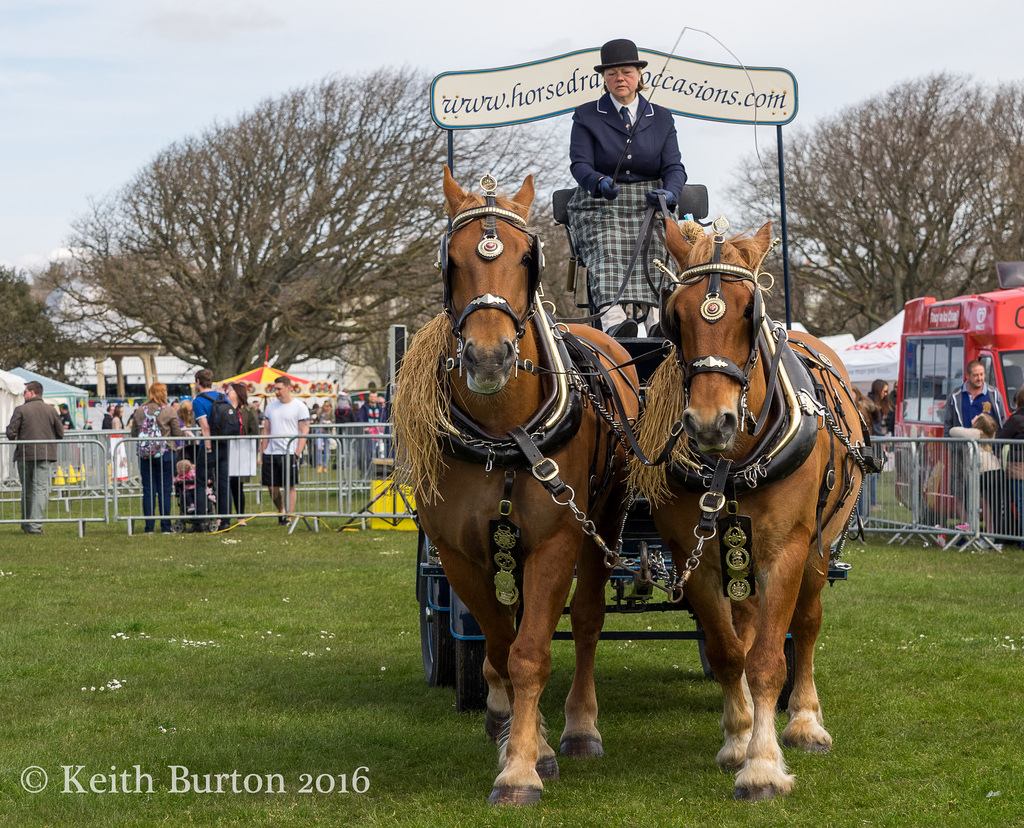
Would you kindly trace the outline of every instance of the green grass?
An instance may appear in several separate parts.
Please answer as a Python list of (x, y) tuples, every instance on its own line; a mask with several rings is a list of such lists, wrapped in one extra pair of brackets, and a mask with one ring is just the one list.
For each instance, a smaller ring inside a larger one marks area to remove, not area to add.
[[(972, 555), (950, 550), (850, 546), (846, 559), (854, 566), (849, 582), (829, 588), (815, 672), (834, 749), (827, 757), (785, 751), (798, 786), (787, 799), (751, 805), (732, 801), (732, 777), (716, 769), (721, 696), (716, 684), (703, 680), (694, 642), (608, 641), (599, 647), (597, 680), (606, 757), (597, 761), (561, 760), (561, 780), (547, 785), (541, 805), (521, 811), (496, 810), (485, 804), (496, 769), (496, 751), (483, 734), (483, 714), (456, 715), (452, 690), (427, 687), (422, 676), (414, 585), (415, 537), (403, 532), (307, 532), (301, 527), (289, 537), (269, 519), (219, 536), (126, 537), (122, 527), (90, 526), (81, 540), (75, 527), (47, 527), (44, 538), (26, 538), (13, 526), (0, 533), (0, 824), (7, 826), (304, 825), (417, 826), (621, 825), (966, 826), (1024, 824), (1024, 762), (1021, 758), (1022, 552)], [(187, 766), (189, 774), (281, 775), (285, 793), (173, 793), (171, 765)], [(571, 644), (553, 644), (555, 668), (542, 704), (555, 745), (563, 723), (562, 705), (571, 677)], [(153, 793), (91, 793), (88, 777), (113, 772), (135, 785), (135, 765), (153, 777)], [(618, 628), (691, 626), (678, 616), (659, 613), (610, 620)], [(51, 777), (46, 791), (29, 795), (21, 785), (22, 771), (36, 764)], [(350, 793), (302, 793), (303, 773), (324, 786), (344, 773)], [(77, 776), (87, 793), (63, 793), (62, 765), (86, 766)]]

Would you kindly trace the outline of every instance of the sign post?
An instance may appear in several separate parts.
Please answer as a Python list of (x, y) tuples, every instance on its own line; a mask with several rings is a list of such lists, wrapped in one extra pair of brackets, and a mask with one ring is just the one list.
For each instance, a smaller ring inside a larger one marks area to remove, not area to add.
[[(444, 72), (433, 79), (430, 89), (430, 114), (436, 125), (448, 131), (448, 166), (454, 171), (454, 131), (463, 129), (490, 128), (526, 123), (565, 114), (601, 95), (603, 80), (592, 68), (600, 62), (600, 49), (589, 49), (528, 63), (495, 69)], [(783, 155), (782, 126), (794, 120), (798, 109), (797, 81), (785, 68), (747, 67), (687, 59), (652, 50), (639, 50), (639, 56), (649, 64), (641, 73), (650, 100), (680, 116), (724, 123), (777, 127), (777, 135), (784, 278), (787, 329), (792, 326)]]

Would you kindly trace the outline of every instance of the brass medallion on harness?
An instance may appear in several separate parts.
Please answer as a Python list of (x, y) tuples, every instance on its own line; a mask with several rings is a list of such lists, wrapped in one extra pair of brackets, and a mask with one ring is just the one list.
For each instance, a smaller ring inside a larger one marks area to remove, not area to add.
[(498, 569), (494, 576), (495, 592), (498, 599), (502, 604), (513, 605), (519, 600), (520, 594), (514, 571), (517, 565), (516, 552), (520, 551), (521, 529), (506, 517), (491, 521), (491, 548), (493, 559)]
[(743, 601), (755, 591), (755, 582), (752, 571), (751, 519), (747, 516), (737, 514), (737, 501), (729, 501), (726, 507), (728, 514), (719, 520), (718, 524), (723, 580), (723, 588), (725, 595), (735, 602)]

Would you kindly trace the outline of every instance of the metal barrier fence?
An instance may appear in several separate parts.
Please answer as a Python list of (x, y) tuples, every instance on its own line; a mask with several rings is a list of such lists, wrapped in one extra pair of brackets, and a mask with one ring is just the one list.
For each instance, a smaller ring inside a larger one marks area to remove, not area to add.
[[(211, 521), (292, 516), (289, 533), (301, 525), (316, 532), (326, 519), (360, 527), (412, 529), (412, 494), (393, 483), (393, 452), (389, 425), (322, 424), (309, 435), (288, 436), (287, 451), (293, 454), (299, 440), (305, 440), (297, 482), (283, 481), (280, 509), (261, 482), (262, 464), (252, 474), (230, 479), (229, 491), (244, 495), (244, 507), (209, 504), (204, 517), (194, 500), (202, 494), (196, 486), (191, 506), (184, 486), (178, 486), (161, 509), (158, 498), (148, 507), (141, 463), (150, 462), (139, 457), (138, 444), (144, 440), (119, 433), (73, 434), (58, 442), (50, 498), (43, 523), (77, 523), (80, 536), (88, 523), (123, 522), (129, 534), (139, 531), (151, 517), (155, 530), (188, 531)], [(885, 536), (889, 543), (923, 542), (966, 549), (996, 549), (1007, 543), (1024, 544), (1024, 441), (983, 441), (925, 438), (875, 438), (886, 455), (885, 469), (866, 483), (855, 511), (868, 534)], [(0, 524), (21, 524), (21, 481), (13, 459), (14, 445), (0, 438)], [(227, 451), (230, 472), (234, 456), (257, 454), (262, 436), (208, 438), (217, 452)], [(192, 434), (176, 441), (173, 463), (206, 450), (202, 437)]]
[[(78, 523), (79, 537), (84, 534), (85, 524), (91, 522), (108, 522), (110, 517), (111, 487), (111, 475), (107, 460), (109, 454), (107, 440), (75, 436), (55, 443), (57, 451), (57, 461), (47, 464), (52, 475), (49, 500), (42, 523)], [(22, 479), (25, 468), (19, 469), (13, 458), (16, 445), (0, 439), (0, 524), (22, 524)], [(45, 441), (23, 441), (16, 444), (26, 448), (47, 443)]]
[[(103, 432), (84, 438), (73, 436), (55, 442), (60, 460), (53, 464), (50, 501), (42, 524), (78, 521), (81, 536), (86, 522), (123, 522), (129, 534), (148, 530), (176, 532), (209, 530), (222, 520), (261, 518), (290, 519), (289, 533), (301, 525), (318, 532), (323, 519), (342, 520), (343, 525), (408, 528), (413, 507), (411, 495), (393, 483), (392, 439), (388, 425), (322, 424), (306, 435), (285, 436), (287, 453), (294, 453), (300, 441), (306, 441), (298, 466), (298, 482), (285, 478), (279, 494), (283, 513), (261, 481), (263, 465), (258, 449), (263, 435), (203, 438), (194, 432), (174, 441), (174, 450), (165, 457), (139, 457), (139, 444), (148, 441), (119, 432)], [(21, 524), (21, 479), (12, 458), (15, 445), (0, 439), (0, 524)], [(228, 465), (228, 502), (218, 507), (216, 482), (204, 493), (198, 484), (190, 490), (185, 480), (173, 481), (180, 459), (202, 467), (201, 454), (209, 459), (210, 474), (220, 464)], [(249, 473), (236, 474), (241, 457), (250, 457)], [(164, 481), (169, 469), (172, 476), (169, 498), (162, 499)], [(207, 497), (205, 510), (199, 497)], [(207, 456), (206, 443), (213, 449)]]
[(873, 443), (885, 450), (886, 460), (884, 471), (866, 484), (858, 503), (858, 511), (866, 532), (888, 535), (888, 542), (904, 544), (915, 538), (923, 542), (966, 549), (999, 549), (1006, 543), (1024, 545), (1024, 441), (979, 441), (949, 438), (873, 438)]

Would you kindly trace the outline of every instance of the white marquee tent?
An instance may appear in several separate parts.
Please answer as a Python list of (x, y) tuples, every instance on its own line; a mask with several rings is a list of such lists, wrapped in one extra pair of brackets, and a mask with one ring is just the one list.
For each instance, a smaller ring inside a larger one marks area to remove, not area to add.
[(0, 370), (0, 423), (5, 428), (10, 421), (14, 408), (23, 402), (23, 394), (25, 386), (25, 380), (18, 376), (9, 372)]
[(847, 369), (852, 382), (866, 392), (874, 380), (882, 379), (890, 383), (891, 387), (895, 385), (898, 375), (900, 340), (903, 328), (904, 311), (900, 311), (897, 315), (884, 324), (847, 347), (837, 352)]

